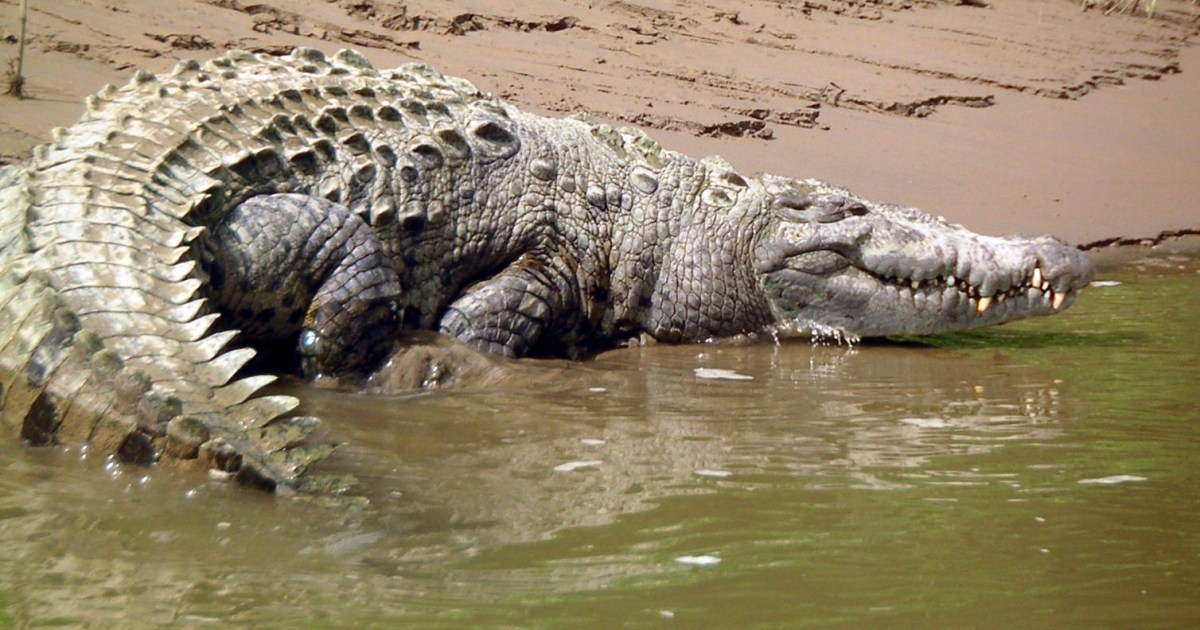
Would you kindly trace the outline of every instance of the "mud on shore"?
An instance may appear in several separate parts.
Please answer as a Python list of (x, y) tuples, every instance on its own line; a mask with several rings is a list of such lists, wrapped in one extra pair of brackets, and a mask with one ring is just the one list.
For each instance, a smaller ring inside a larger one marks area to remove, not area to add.
[[(655, 0), (592, 2), (573, 0), (466, 2), (355, 0), (132, 0), (29, 0), (25, 101), (0, 96), (0, 161), (16, 161), (49, 136), (49, 129), (77, 121), (84, 97), (108, 83), (121, 84), (138, 68), (167, 72), (180, 58), (205, 58), (234, 47), (275, 54), (303, 44), (328, 51), (356, 47), (381, 68), (421, 60), (539, 114), (562, 115), (585, 112), (598, 119), (646, 128), (667, 147), (696, 155), (721, 154), (742, 171), (827, 179), (867, 196), (918, 206), (984, 232), (1052, 232), (1079, 244), (1131, 242), (1200, 229), (1200, 129), (1194, 109), (1200, 97), (1200, 54), (1190, 45), (1200, 30), (1200, 8), (1188, 0), (1161, 0), (1152, 19), (1095, 4), (1085, 11), (1077, 0), (993, 0), (989, 3), (923, 0), (808, 0), (799, 3)], [(0, 59), (16, 58), (18, 1), (0, 0)]]

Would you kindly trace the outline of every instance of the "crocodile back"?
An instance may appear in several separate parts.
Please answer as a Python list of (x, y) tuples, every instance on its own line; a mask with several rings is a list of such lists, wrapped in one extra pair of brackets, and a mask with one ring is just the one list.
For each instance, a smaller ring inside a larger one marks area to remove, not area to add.
[[(281, 101), (320, 99), (322, 90), (335, 95), (379, 77), (359, 56), (348, 52), (327, 60), (316, 51), (299, 51), (280, 61), (237, 52), (205, 63), (181, 62), (173, 74), (157, 77), (141, 71), (123, 89), (109, 87), (88, 99), (86, 115), (70, 129), (55, 129), (52, 142), (36, 148), (29, 162), (0, 170), (0, 418), (7, 430), (32, 443), (58, 443), (144, 463), (167, 457), (197, 461), (271, 488), (291, 485), (308, 465), (330, 452), (330, 445), (303, 443), (319, 422), (314, 418), (289, 416), (299, 402), (294, 397), (257, 395), (273, 376), (234, 377), (255, 354), (251, 348), (226, 349), (238, 331), (212, 329), (219, 315), (208, 306), (203, 288), (206, 278), (192, 246), (228, 208), (251, 195), (274, 190), (280, 179), (271, 170), (278, 163), (295, 170), (322, 158), (312, 142), (297, 145), (289, 156), (281, 154), (279, 139), (264, 135), (277, 126)], [(347, 174), (362, 162), (346, 158), (352, 138), (328, 157)], [(343, 190), (352, 187), (341, 174), (312, 181), (337, 181)], [(333, 116), (349, 114), (325, 102)], [(329, 111), (311, 118), (318, 128)]]

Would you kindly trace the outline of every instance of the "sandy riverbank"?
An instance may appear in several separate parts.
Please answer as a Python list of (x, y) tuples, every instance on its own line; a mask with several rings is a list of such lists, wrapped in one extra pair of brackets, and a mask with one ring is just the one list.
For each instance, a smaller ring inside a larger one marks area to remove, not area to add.
[[(1200, 49), (1189, 45), (1200, 31), (1200, 8), (1188, 0), (1160, 0), (1155, 20), (1083, 9), (1073, 0), (993, 0), (990, 9), (928, 0), (765, 2), (610, 1), (385, 2), (378, 0), (169, 0), (117, 2), (113, 0), (31, 0), (26, 65), (28, 100), (0, 97), (0, 158), (12, 161), (81, 114), (83, 97), (107, 83), (123, 83), (137, 67), (166, 72), (180, 57), (206, 58), (232, 47), (279, 53), (299, 44), (331, 51), (355, 46), (381, 67), (419, 60), (466, 79), (527, 109), (556, 116), (584, 110), (599, 118), (646, 128), (667, 147), (697, 155), (720, 154), (743, 171), (828, 179), (864, 195), (921, 207), (986, 233), (1052, 232), (1078, 244), (1157, 237), (1160, 233), (1200, 230)], [(0, 60), (16, 57), (17, 1), (0, 1)]]

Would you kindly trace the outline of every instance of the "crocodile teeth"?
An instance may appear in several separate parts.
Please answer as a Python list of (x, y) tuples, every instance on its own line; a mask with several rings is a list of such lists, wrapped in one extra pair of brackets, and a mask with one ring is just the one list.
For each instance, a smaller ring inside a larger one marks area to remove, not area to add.
[(1033, 270), (1030, 282), (1030, 286), (1039, 287), (1042, 285), (1043, 278), (1042, 277), (1042, 272), (1039, 266), (1035, 266), (1034, 270)]
[(976, 313), (983, 314), (987, 310), (990, 305), (992, 301), (992, 297), (988, 296), (980, 298), (977, 304), (976, 309)]
[(1054, 310), (1058, 310), (1062, 305), (1065, 300), (1066, 292), (1058, 293), (1056, 294), (1052, 292), (1051, 295), (1051, 305)]

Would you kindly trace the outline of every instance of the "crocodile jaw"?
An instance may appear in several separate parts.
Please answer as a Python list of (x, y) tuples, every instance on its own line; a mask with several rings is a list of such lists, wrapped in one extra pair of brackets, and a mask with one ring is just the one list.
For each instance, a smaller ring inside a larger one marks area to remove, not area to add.
[(851, 337), (944, 333), (1056, 313), (1070, 306), (1094, 275), (1094, 266), (1084, 253), (1052, 237), (991, 237), (979, 235), (916, 210), (858, 199), (846, 192), (819, 182), (803, 181), (804, 198), (775, 198), (776, 220), (756, 247), (756, 270), (779, 331), (832, 330)]

